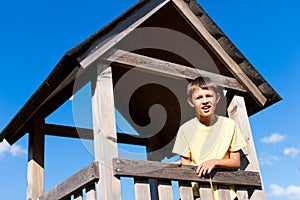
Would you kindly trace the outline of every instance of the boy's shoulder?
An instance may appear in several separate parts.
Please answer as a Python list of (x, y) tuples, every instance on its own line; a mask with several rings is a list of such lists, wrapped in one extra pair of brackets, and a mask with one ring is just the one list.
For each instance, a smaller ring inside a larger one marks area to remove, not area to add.
[(218, 116), (220, 120), (221, 119), (223, 122), (227, 123), (231, 123), (235, 124), (236, 122), (232, 119), (228, 117), (220, 116)]
[(191, 119), (182, 124), (181, 127), (182, 129), (186, 129), (197, 126), (198, 121), (199, 120), (195, 117)]

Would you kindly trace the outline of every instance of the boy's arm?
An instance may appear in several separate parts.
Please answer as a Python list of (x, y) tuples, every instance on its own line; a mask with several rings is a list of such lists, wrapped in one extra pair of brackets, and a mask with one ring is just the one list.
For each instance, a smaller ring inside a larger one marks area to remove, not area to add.
[(190, 158), (182, 156), (180, 156), (180, 160), (176, 162), (173, 163), (177, 165), (179, 166), (184, 165), (189, 165), (191, 162)]
[(180, 160), (181, 164), (188, 165), (192, 162), (191, 161), (189, 157), (180, 156)]
[(213, 170), (211, 169), (217, 168), (236, 169), (240, 167), (240, 152), (238, 151), (234, 152), (229, 152), (229, 158), (227, 159), (215, 159), (209, 160), (200, 164), (197, 169), (196, 172), (200, 177), (206, 175), (204, 174), (208, 174)]

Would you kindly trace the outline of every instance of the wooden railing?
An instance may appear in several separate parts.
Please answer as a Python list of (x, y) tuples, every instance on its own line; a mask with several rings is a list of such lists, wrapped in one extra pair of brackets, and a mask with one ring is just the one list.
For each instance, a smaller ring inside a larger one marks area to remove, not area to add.
[(210, 182), (218, 185), (218, 195), (221, 200), (225, 200), (230, 199), (230, 191), (229, 189), (230, 185), (234, 185), (237, 190), (237, 198), (242, 200), (251, 199), (251, 192), (256, 189), (261, 189), (261, 180), (258, 172), (242, 171), (213, 171), (210, 176), (212, 178), (206, 177), (199, 177), (195, 172), (195, 166), (184, 165), (179, 167), (175, 164), (149, 161), (133, 160), (130, 159), (114, 158), (114, 166), (115, 176), (122, 177), (133, 177), (134, 179), (135, 198), (138, 200), (151, 200), (149, 179), (153, 179), (158, 180), (153, 192), (153, 187), (151, 187), (151, 192), (157, 193), (158, 199), (163, 200), (174, 200), (171, 181), (178, 181), (179, 191), (181, 200), (194, 200), (191, 182), (198, 182), (199, 186), (199, 192), (202, 200), (212, 200), (212, 192), (210, 188)]
[[(261, 182), (259, 172), (243, 171), (213, 171), (209, 177), (198, 177), (195, 171), (195, 166), (182, 165), (180, 167), (175, 164), (150, 161), (135, 160), (120, 158), (115, 158), (113, 161), (113, 170), (116, 177), (130, 177), (134, 179), (135, 200), (149, 200), (154, 199), (167, 200), (178, 199), (173, 196), (174, 187), (173, 187), (171, 182), (178, 181), (178, 189), (181, 200), (194, 200), (191, 182), (197, 182), (199, 185), (199, 192), (202, 200), (208, 200), (212, 199), (212, 195), (210, 187), (210, 181), (218, 185), (218, 193), (221, 200), (225, 200), (229, 199), (229, 186), (234, 185), (237, 190), (237, 195), (239, 200), (244, 200), (251, 199), (251, 192), (257, 189), (261, 189)], [(99, 163), (94, 162), (81, 170), (63, 182), (41, 196), (38, 200), (62, 200), (69, 199), (80, 200), (84, 199), (89, 200), (96, 200), (96, 196), (95, 183), (100, 179), (99, 168)], [(154, 180), (150, 185), (149, 179)]]
[(96, 200), (96, 195), (95, 184), (99, 179), (100, 178), (99, 173), (99, 164), (96, 162), (94, 162), (89, 165), (70, 177), (62, 183), (56, 186), (52, 189), (49, 191), (45, 193), (40, 197), (39, 196), (39, 200), (58, 200), (67, 199), (82, 200), (84, 196), (86, 200)]

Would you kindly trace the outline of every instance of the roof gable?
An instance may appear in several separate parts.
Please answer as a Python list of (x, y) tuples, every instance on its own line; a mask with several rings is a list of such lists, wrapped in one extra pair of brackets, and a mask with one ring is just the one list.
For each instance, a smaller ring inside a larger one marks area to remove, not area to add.
[[(276, 92), (263, 78), (235, 46), (218, 27), (199, 5), (195, 0), (192, 0), (187, 3), (181, 0), (147, 0), (139, 2), (130, 9), (108, 25), (100, 30), (89, 38), (66, 53), (52, 72), (33, 95), (16, 115), (2, 132), (0, 136), (0, 140), (6, 139), (11, 145), (29, 131), (34, 116), (41, 115), (46, 117), (55, 110), (72, 95), (74, 83), (78, 72), (83, 73), (83, 77), (90, 69), (93, 74), (92, 66), (105, 57), (107, 58), (107, 52), (113, 48), (123, 48), (122, 44), (139, 28), (151, 27), (170, 28), (187, 35), (197, 42), (207, 51), (202, 54), (207, 54), (216, 65), (220, 75), (236, 79), (237, 83), (236, 88), (241, 86), (241, 90), (235, 92), (245, 97), (249, 116), (282, 99)], [(142, 49), (132, 49), (133, 52), (139, 55), (153, 58), (169, 62), (167, 65), (177, 64), (181, 65), (180, 70), (184, 65), (189, 73), (191, 68), (196, 68), (190, 60), (181, 55), (177, 55), (165, 49), (146, 48)], [(127, 70), (118, 70), (115, 74), (115, 79), (119, 79)], [(202, 73), (199, 71), (190, 71), (192, 72), (184, 77), (181, 71), (181, 78), (189, 78), (193, 74)], [(119, 69), (116, 64), (114, 69)], [(178, 126), (169, 124), (175, 128)], [(169, 12), (162, 12), (169, 9)], [(86, 84), (83, 80), (82, 85)], [(204, 71), (210, 71), (208, 68)], [(79, 71), (80, 67), (83, 71)]]

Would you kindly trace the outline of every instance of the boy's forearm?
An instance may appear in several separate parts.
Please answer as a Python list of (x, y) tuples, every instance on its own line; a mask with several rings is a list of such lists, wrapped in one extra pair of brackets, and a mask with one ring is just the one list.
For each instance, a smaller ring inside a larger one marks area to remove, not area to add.
[(180, 158), (181, 164), (188, 165), (192, 162), (191, 161), (190, 158), (182, 156)]
[(240, 160), (232, 159), (221, 159), (219, 160), (215, 160), (216, 164), (215, 167), (218, 168), (236, 169), (240, 167)]
[(227, 159), (223, 159), (215, 161), (217, 162), (216, 167), (221, 168), (236, 169), (240, 167), (240, 153), (238, 152), (230, 152), (229, 154), (229, 158)]

